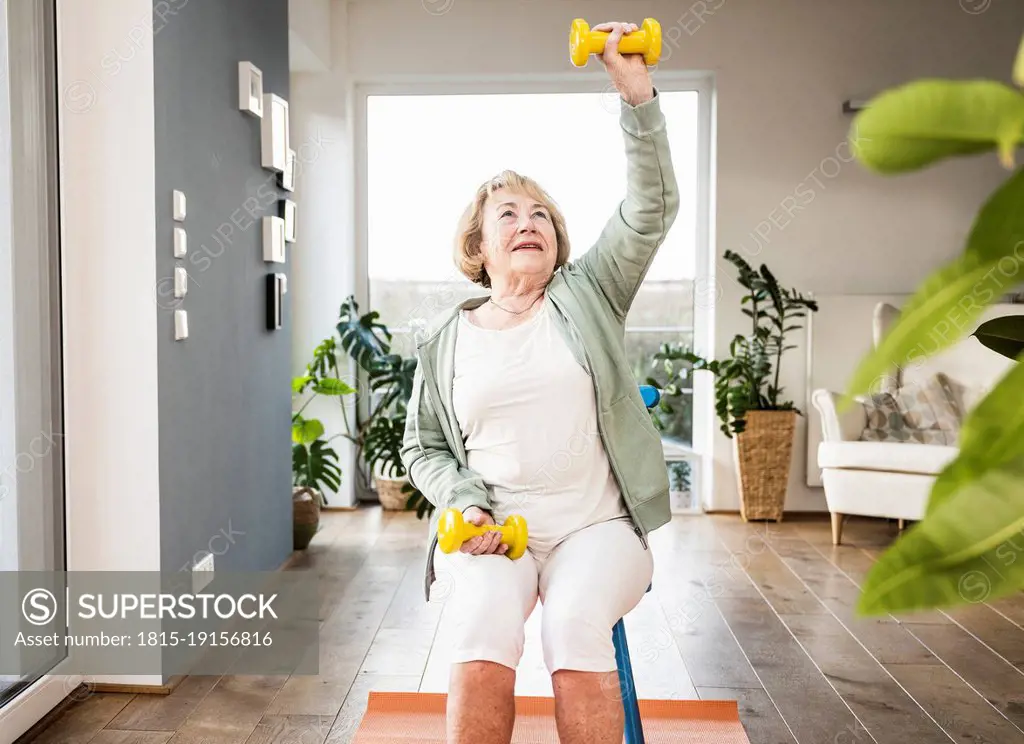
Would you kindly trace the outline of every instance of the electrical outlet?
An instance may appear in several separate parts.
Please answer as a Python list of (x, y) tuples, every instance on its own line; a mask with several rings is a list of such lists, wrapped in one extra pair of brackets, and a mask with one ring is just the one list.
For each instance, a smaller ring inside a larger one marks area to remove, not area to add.
[(192, 571), (193, 583), (193, 593), (197, 593), (201, 591), (213, 580), (214, 564), (214, 554), (208, 553), (201, 559), (193, 564)]

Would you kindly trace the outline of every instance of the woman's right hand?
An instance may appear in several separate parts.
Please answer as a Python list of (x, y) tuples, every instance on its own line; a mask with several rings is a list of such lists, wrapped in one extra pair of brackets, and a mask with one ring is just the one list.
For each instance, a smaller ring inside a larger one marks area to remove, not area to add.
[[(460, 548), (460, 552), (476, 555), (495, 554), (504, 555), (510, 546), (501, 542), (501, 533), (497, 531), (488, 531), (484, 535), (470, 538), (464, 542)], [(466, 509), (463, 513), (464, 520), (468, 523), (478, 526), (497, 524), (488, 512), (474, 506)]]

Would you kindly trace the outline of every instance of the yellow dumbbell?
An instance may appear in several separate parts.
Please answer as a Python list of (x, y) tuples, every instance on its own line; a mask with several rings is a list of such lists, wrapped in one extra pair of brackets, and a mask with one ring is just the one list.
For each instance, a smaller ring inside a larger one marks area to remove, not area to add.
[(519, 558), (525, 553), (528, 540), (528, 533), (526, 520), (522, 516), (514, 515), (508, 517), (503, 526), (495, 525), (478, 526), (466, 522), (461, 511), (450, 507), (442, 513), (438, 525), (438, 545), (444, 553), (448, 554), (458, 550), (465, 541), (471, 538), (484, 535), (488, 532), (497, 531), (501, 533), (501, 542), (509, 545), (509, 549), (505, 555), (513, 560)]
[[(653, 18), (645, 18), (640, 30), (623, 36), (618, 44), (618, 53), (623, 54), (643, 54), (646, 64), (650, 66), (656, 65), (660, 58), (662, 43), (661, 25)], [(570, 32), (570, 58), (575, 67), (585, 67), (590, 55), (602, 53), (609, 33), (592, 31), (585, 20), (578, 18), (572, 22)]]

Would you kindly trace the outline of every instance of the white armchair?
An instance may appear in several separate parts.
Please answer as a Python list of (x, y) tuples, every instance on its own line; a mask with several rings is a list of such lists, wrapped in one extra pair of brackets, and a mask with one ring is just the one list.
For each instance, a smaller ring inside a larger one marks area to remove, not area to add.
[(837, 393), (819, 389), (812, 393), (812, 402), (822, 419), (823, 439), (818, 450), (818, 464), (821, 469), (827, 504), (831, 514), (833, 543), (837, 545), (841, 543), (843, 515), (855, 515), (918, 521), (923, 517), (934, 478), (958, 453), (957, 447), (926, 444), (858, 441), (866, 423), (866, 414), (861, 406), (855, 405), (840, 414), (837, 407), (840, 397)]
[[(861, 405), (855, 403), (840, 415), (837, 407), (841, 394), (822, 389), (812, 391), (812, 404), (820, 416), (823, 438), (818, 447), (817, 460), (832, 521), (833, 544), (841, 544), (843, 515), (856, 515), (915, 521), (923, 518), (935, 478), (958, 453), (958, 446), (900, 441), (860, 441), (861, 435), (868, 423), (868, 415)], [(900, 370), (888, 382), (888, 390), (896, 395), (909, 388), (922, 389), (940, 373), (948, 384), (957, 409), (964, 417), (1010, 368), (1010, 361), (986, 348), (970, 335), (975, 328), (961, 328), (962, 338), (951, 347), (926, 357), (918, 356), (913, 363)], [(899, 316), (899, 309), (882, 302), (874, 309), (873, 336), (876, 345)], [(1024, 314), (1024, 304), (998, 304), (989, 307), (978, 322), (1011, 314)]]

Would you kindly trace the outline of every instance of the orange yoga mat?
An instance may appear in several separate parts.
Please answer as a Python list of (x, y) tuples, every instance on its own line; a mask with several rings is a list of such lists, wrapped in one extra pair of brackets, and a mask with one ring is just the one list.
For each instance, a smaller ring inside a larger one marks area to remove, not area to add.
[[(740, 721), (736, 701), (642, 700), (639, 702), (646, 744), (750, 744)], [(370, 692), (367, 710), (352, 744), (445, 744), (445, 727), (446, 693)], [(545, 697), (516, 697), (516, 722), (512, 741), (516, 744), (558, 744), (554, 713), (554, 699)]]

